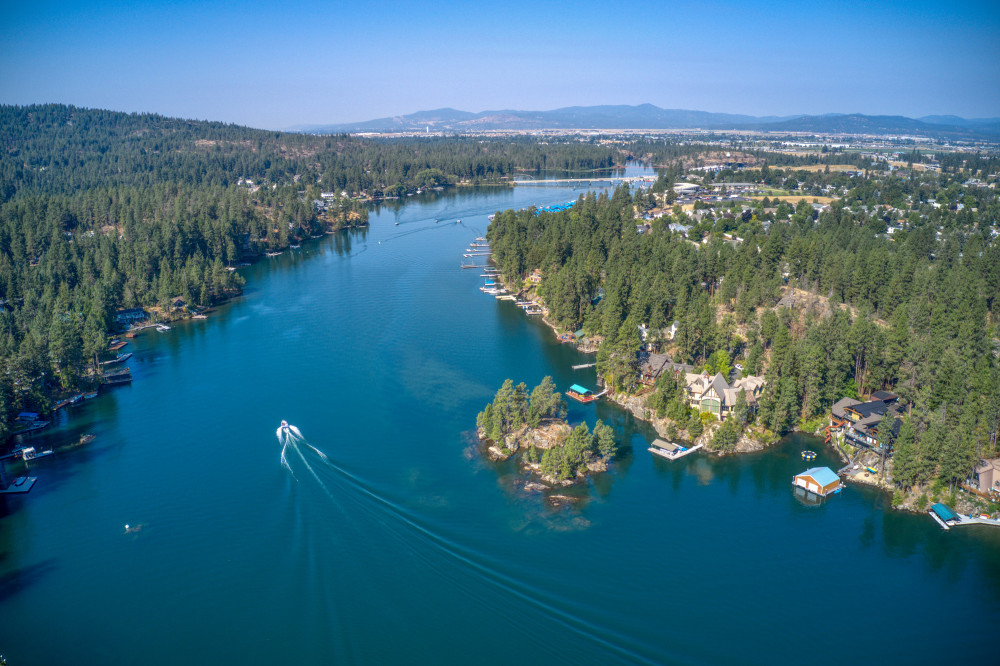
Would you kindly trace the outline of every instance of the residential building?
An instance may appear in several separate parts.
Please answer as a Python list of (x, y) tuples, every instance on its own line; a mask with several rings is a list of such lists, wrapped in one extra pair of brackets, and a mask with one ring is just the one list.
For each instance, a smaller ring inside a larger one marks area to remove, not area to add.
[(972, 477), (972, 486), (980, 492), (986, 494), (1000, 494), (1000, 458), (979, 461), (981, 463), (975, 467)]
[(846, 443), (879, 451), (885, 449), (886, 454), (891, 453), (891, 444), (886, 445), (897, 437), (902, 424), (901, 415), (901, 408), (898, 404), (898, 396), (888, 391), (879, 391), (872, 394), (870, 401), (863, 402), (848, 398), (843, 398), (836, 403), (831, 410), (831, 429), (843, 428)]
[(686, 364), (673, 362), (667, 354), (660, 354), (644, 352), (640, 352), (639, 356), (640, 370), (640, 381), (645, 384), (652, 384), (665, 372), (671, 372), (680, 377), (682, 377), (694, 369), (694, 367)]
[(713, 376), (706, 372), (701, 374), (687, 373), (685, 377), (685, 389), (689, 406), (699, 411), (711, 413), (721, 420), (725, 419), (735, 406), (738, 397), (741, 391), (745, 392), (747, 405), (752, 409), (756, 409), (759, 397), (766, 382), (761, 377), (749, 376), (738, 379), (731, 385), (720, 372)]
[(132, 308), (118, 311), (114, 316), (115, 322), (119, 324), (130, 324), (147, 318), (148, 314), (141, 308)]

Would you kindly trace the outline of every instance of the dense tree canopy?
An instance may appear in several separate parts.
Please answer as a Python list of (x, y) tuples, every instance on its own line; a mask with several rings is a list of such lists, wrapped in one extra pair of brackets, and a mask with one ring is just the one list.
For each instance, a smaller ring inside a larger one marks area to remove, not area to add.
[[(589, 194), (563, 212), (507, 211), (497, 216), (488, 233), (495, 259), (507, 279), (520, 280), (537, 268), (544, 275), (539, 290), (557, 326), (603, 337), (597, 370), (615, 388), (628, 390), (637, 386), (638, 325), (661, 332), (674, 321), (678, 326), (670, 347), (685, 361), (727, 372), (732, 359), (744, 363), (747, 373), (763, 373), (767, 381), (758, 416), (763, 425), (779, 434), (828, 412), (832, 403), (842, 396), (862, 397), (880, 389), (894, 389), (912, 408), (898, 447), (897, 462), (907, 483), (939, 476), (949, 481), (966, 478), (977, 455), (994, 454), (1000, 415), (1000, 372), (997, 361), (997, 303), (1000, 292), (1000, 244), (995, 236), (1000, 213), (995, 190), (961, 186), (969, 171), (952, 175), (899, 176), (882, 173), (846, 179), (847, 195), (822, 212), (805, 202), (770, 209), (768, 201), (751, 202), (746, 209), (723, 205), (702, 218), (700, 243), (668, 229), (669, 222), (691, 222), (681, 210), (652, 221), (648, 233), (636, 233), (636, 212), (644, 210), (647, 193), (632, 194), (622, 185), (612, 196)], [(794, 287), (817, 296), (827, 315), (804, 315), (793, 307), (778, 307), (779, 298)], [(663, 415), (674, 405), (678, 422), (685, 417), (677, 386), (667, 386), (651, 406)], [(969, 199), (970, 206), (932, 206), (933, 198)], [(720, 446), (731, 446), (733, 433), (718, 433)]]

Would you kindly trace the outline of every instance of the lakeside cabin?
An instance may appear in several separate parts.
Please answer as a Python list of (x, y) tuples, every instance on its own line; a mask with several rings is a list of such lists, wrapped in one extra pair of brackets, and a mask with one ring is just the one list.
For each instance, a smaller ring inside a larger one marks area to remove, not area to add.
[(596, 400), (598, 396), (588, 389), (579, 385), (573, 384), (568, 391), (567, 389), (566, 395), (582, 403), (590, 403)]
[(827, 467), (815, 467), (807, 470), (793, 477), (793, 486), (800, 488), (819, 496), (823, 497), (840, 492), (843, 487), (843, 483), (834, 471)]

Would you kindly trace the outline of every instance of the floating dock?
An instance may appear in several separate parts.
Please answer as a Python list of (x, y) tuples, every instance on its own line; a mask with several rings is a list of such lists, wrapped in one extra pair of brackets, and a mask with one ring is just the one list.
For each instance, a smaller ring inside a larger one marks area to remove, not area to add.
[(1000, 520), (989, 518), (984, 518), (980, 516), (958, 514), (942, 503), (936, 503), (928, 510), (928, 514), (945, 530), (958, 526), (977, 524), (1000, 526)]
[(589, 364), (585, 364), (573, 365), (572, 368), (574, 370), (578, 370), (596, 366), (596, 363), (587, 363)]
[(127, 367), (120, 370), (105, 373), (100, 376), (102, 382), (106, 385), (112, 385), (132, 382), (131, 370)]
[(656, 439), (648, 449), (651, 452), (669, 460), (675, 460), (690, 454), (701, 448), (704, 444), (698, 444), (690, 448), (671, 442), (660, 439)]
[(21, 494), (29, 492), (37, 480), (37, 477), (18, 477), (5, 488), (0, 490), (0, 495), (15, 494)]

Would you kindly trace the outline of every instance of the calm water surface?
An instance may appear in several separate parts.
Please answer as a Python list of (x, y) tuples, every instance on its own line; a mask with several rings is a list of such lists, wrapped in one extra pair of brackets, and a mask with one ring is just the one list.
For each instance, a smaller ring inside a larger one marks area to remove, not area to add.
[[(594, 386), (593, 372), (569, 368), (589, 358), (557, 343), (543, 324), (478, 291), (479, 272), (458, 269), (466, 245), (486, 230), (487, 214), (503, 208), (567, 201), (579, 189), (528, 188), (471, 190), (415, 198), (372, 214), (370, 230), (330, 236), (246, 269), (247, 293), (204, 320), (178, 324), (169, 333), (147, 333), (132, 342), (134, 383), (74, 409), (36, 442), (58, 444), (90, 431), (99, 438), (84, 449), (47, 458), (31, 466), (40, 481), (27, 497), (0, 499), (0, 650), (12, 664), (531, 663), (781, 663), (801, 660), (934, 663), (955, 654), (969, 660), (994, 654), (989, 637), (1000, 616), (1000, 532), (974, 526), (943, 533), (929, 518), (889, 512), (884, 495), (853, 487), (819, 507), (803, 504), (793, 495), (789, 478), (806, 467), (798, 453), (817, 441), (794, 437), (767, 453), (720, 460), (697, 454), (671, 464), (645, 451), (654, 432), (611, 405), (571, 406), (571, 421), (612, 422), (626, 443), (623, 457), (562, 507), (523, 490), (511, 465), (483, 462), (470, 436), (476, 414), (506, 377), (533, 385), (550, 373), (562, 390), (575, 381)], [(299, 427), (305, 440), (287, 446), (284, 466), (274, 430), (282, 418)], [(837, 465), (833, 453), (821, 449), (819, 464)], [(125, 535), (126, 522), (142, 529)]]

